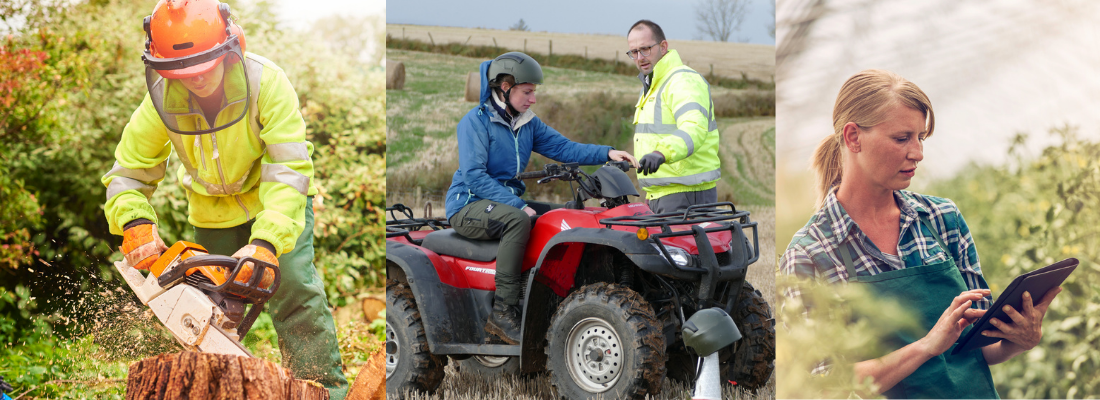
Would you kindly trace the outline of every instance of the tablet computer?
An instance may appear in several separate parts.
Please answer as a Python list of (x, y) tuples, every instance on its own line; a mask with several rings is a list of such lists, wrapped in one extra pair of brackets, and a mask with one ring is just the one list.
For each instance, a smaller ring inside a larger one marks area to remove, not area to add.
[(1015, 278), (1012, 282), (997, 299), (991, 308), (974, 324), (970, 330), (957, 341), (951, 354), (953, 355), (993, 344), (1002, 340), (1001, 338), (983, 336), (980, 332), (987, 330), (998, 330), (995, 326), (988, 322), (993, 318), (998, 318), (1005, 322), (1013, 321), (1003, 309), (1005, 305), (1009, 305), (1018, 311), (1022, 311), (1022, 296), (1025, 291), (1031, 294), (1033, 302), (1037, 302), (1050, 290), (1060, 285), (1079, 264), (1078, 259), (1070, 258), (1042, 268), (1023, 274)]

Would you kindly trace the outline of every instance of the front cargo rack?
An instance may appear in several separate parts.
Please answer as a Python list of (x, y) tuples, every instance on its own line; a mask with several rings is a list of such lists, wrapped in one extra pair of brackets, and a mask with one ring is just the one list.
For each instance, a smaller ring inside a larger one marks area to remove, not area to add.
[[(717, 259), (706, 235), (713, 232), (730, 231), (734, 241), (744, 237), (743, 229), (750, 228), (753, 234), (752, 256), (742, 267), (753, 263), (759, 259), (759, 236), (757, 232), (758, 223), (749, 220), (749, 211), (738, 211), (732, 202), (718, 202), (691, 206), (683, 211), (656, 214), (621, 216), (602, 219), (598, 222), (609, 228), (616, 226), (636, 227), (640, 229), (660, 228), (661, 232), (649, 236), (671, 266), (685, 272), (705, 273), (712, 272), (711, 264), (717, 269)], [(705, 268), (678, 266), (660, 238), (694, 235), (699, 252), (699, 256)], [(672, 226), (693, 225), (691, 229), (674, 231)], [(697, 225), (707, 222), (715, 222), (716, 227), (704, 228)]]

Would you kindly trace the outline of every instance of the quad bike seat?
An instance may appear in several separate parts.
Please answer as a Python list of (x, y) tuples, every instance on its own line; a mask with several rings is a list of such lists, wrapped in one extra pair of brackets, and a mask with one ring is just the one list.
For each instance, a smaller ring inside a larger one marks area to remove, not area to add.
[(442, 255), (447, 255), (475, 261), (487, 262), (495, 260), (497, 255), (499, 244), (499, 240), (476, 240), (467, 238), (459, 234), (452, 229), (445, 229), (430, 233), (424, 237), (424, 239), (421, 246)]

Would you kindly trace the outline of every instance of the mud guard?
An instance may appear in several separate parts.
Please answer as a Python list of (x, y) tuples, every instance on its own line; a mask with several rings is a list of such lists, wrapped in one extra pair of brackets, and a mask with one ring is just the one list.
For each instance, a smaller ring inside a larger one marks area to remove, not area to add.
[(481, 345), (484, 333), (482, 324), (488, 319), (488, 307), (483, 305), (491, 303), (493, 292), (469, 289), (461, 289), (442, 283), (439, 278), (432, 257), (425, 253), (421, 248), (393, 241), (387, 241), (387, 261), (397, 265), (405, 275), (407, 283), (412, 291), (424, 324), (430, 351), (434, 354), (481, 354), (512, 355), (519, 354), (518, 346), (503, 346)]

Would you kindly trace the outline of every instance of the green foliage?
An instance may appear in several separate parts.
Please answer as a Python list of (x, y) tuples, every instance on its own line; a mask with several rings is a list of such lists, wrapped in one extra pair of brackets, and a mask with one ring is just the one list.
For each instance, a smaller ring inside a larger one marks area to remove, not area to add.
[(1001, 396), (1007, 398), (1079, 398), (1100, 394), (1100, 285), (1100, 247), (1095, 245), (1100, 229), (1100, 215), (1095, 206), (1100, 195), (1100, 143), (1078, 139), (1074, 127), (1060, 127), (1049, 132), (1061, 140), (1061, 144), (1047, 147), (1036, 157), (1026, 156), (1022, 145), (1027, 137), (1022, 134), (1017, 136), (1010, 151), (1013, 163), (1002, 167), (974, 166), (966, 169), (956, 177), (933, 186), (928, 193), (953, 199), (966, 218), (980, 255), (982, 270), (996, 297), (1017, 275), (1069, 257), (1078, 258), (1082, 263), (1063, 285), (1064, 291), (1054, 300), (1044, 319), (1043, 338), (1038, 347), (1003, 364), (991, 367), (995, 384)]
[[(386, 44), (388, 49), (405, 50), (429, 52), (483, 59), (490, 59), (509, 51), (519, 51), (516, 49), (509, 49), (495, 46), (473, 45), (454, 43), (439, 44), (429, 43), (413, 39), (399, 38), (387, 35)], [(634, 77), (638, 75), (638, 68), (630, 62), (620, 62), (616, 60), (607, 60), (599, 58), (585, 58), (584, 56), (568, 54), (560, 55), (549, 55), (529, 51), (525, 52), (537, 61), (544, 67), (550, 66), (588, 71), (609, 73)], [(719, 87), (734, 89), (753, 89), (774, 91), (774, 82), (766, 82), (749, 78), (743, 74), (741, 78), (721, 77), (707, 74), (706, 78), (711, 85)], [(774, 115), (774, 105), (771, 113)]]
[(25, 286), (19, 285), (12, 291), (0, 287), (0, 342), (5, 343), (0, 348), (0, 374), (14, 389), (13, 397), (28, 391), (39, 397), (79, 399), (94, 397), (99, 398), (122, 399), (123, 380), (128, 363), (116, 361), (104, 361), (99, 347), (91, 335), (80, 337), (73, 340), (61, 340), (54, 334), (53, 327), (56, 318), (34, 314), (38, 303)]
[(346, 306), (364, 287), (380, 287), (384, 279), (384, 236), (381, 224), (385, 201), (385, 96), (383, 71), (379, 68), (365, 68), (351, 52), (319, 50), (326, 46), (319, 37), (277, 29), (273, 18), (248, 17), (252, 15), (265, 15), (264, 3), (259, 3), (254, 9), (246, 9), (241, 19), (249, 38), (249, 50), (268, 58), (283, 68), (296, 90), (307, 125), (307, 133), (316, 148), (313, 158), (321, 193), (314, 199), (316, 266), (325, 281), (330, 303), (338, 307)]
[(919, 327), (906, 308), (891, 300), (886, 300), (866, 291), (862, 285), (832, 285), (800, 280), (789, 275), (779, 275), (776, 284), (776, 292), (794, 295), (779, 296), (776, 355), (777, 398), (848, 398), (852, 396), (875, 397), (876, 389), (871, 381), (860, 382), (856, 380), (853, 368), (855, 363), (880, 357), (896, 349), (884, 347), (898, 331), (918, 331)]

